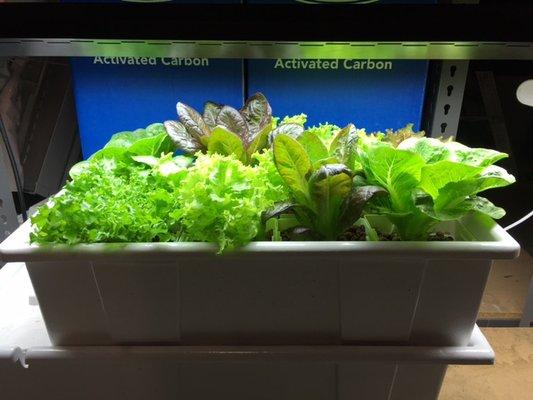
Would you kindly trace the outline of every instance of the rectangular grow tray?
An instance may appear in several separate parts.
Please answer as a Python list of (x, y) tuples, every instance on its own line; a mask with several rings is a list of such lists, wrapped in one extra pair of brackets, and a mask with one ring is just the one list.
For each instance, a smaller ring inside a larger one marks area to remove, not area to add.
[(248, 400), (344, 400), (353, 399), (376, 400), (436, 400), (448, 364), (493, 364), (495, 354), (477, 326), (467, 346), (355, 346), (351, 345), (301, 346), (205, 346), (61, 347), (32, 347), (18, 352), (18, 365), (10, 360), (11, 368), (4, 368), (2, 393), (5, 399), (38, 398), (44, 393), (55, 399), (143, 399)]
[(486, 281), (493, 259), (516, 258), (520, 246), (499, 226), (490, 219), (479, 215), (470, 215), (463, 220), (443, 227), (466, 241), (440, 242), (255, 242), (233, 253), (216, 256), (216, 246), (204, 243), (157, 243), (62, 245), (37, 246), (29, 244), (30, 225), (28, 221), (0, 245), (1, 261), (25, 261), (53, 345), (126, 345), (130, 344), (233, 345), (379, 344), (460, 346), (467, 344), (474, 326)]

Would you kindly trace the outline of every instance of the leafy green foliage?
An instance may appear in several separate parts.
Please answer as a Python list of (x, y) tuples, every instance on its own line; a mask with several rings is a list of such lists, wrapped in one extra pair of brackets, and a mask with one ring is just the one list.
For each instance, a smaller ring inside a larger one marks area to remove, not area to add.
[[(249, 98), (240, 110), (212, 102), (206, 103), (202, 114), (182, 103), (177, 104), (178, 121), (150, 125), (146, 129), (116, 133), (106, 145), (87, 160), (75, 165), (70, 172), (71, 181), (32, 217), (33, 231), (30, 239), (35, 243), (151, 242), (156, 241), (203, 241), (217, 243), (221, 252), (232, 249), (258, 239), (286, 240), (332, 240), (361, 231), (353, 226), (364, 227), (367, 240), (380, 240), (370, 214), (375, 213), (387, 216), (403, 240), (426, 240), (432, 229), (441, 221), (458, 220), (468, 213), (476, 212), (500, 219), (506, 212), (478, 194), (486, 190), (501, 187), (514, 183), (514, 177), (494, 163), (508, 155), (493, 150), (470, 148), (459, 143), (424, 137), (424, 132), (415, 132), (411, 123), (400, 129), (369, 134), (351, 124), (342, 128), (328, 123), (306, 128), (307, 116), (303, 114), (281, 119), (273, 118), (268, 100), (258, 92)], [(173, 156), (175, 146), (194, 156)]]
[(325, 146), (321, 147), (308, 135), (302, 135), (304, 145), (287, 135), (279, 135), (274, 139), (273, 148), (274, 161), (280, 175), (290, 190), (294, 204), (278, 206), (275, 213), (268, 213), (273, 217), (290, 209), (294, 211), (302, 226), (311, 232), (315, 236), (323, 239), (334, 240), (345, 230), (354, 224), (361, 216), (364, 204), (376, 196), (384, 193), (383, 189), (377, 186), (358, 186), (354, 183), (352, 171), (345, 165), (328, 163), (314, 167), (312, 163), (312, 157), (316, 158), (318, 154), (322, 155), (327, 154)]
[(281, 122), (281, 125), (292, 124), (296, 124), (302, 126), (303, 128), (307, 121), (307, 115), (302, 113), (297, 115), (291, 116), (285, 116)]
[(64, 243), (68, 244), (106, 242), (143, 242), (176, 241), (181, 236), (179, 223), (168, 215), (179, 206), (172, 181), (159, 179), (156, 171), (147, 170), (142, 164), (131, 165), (126, 169), (120, 168), (116, 160), (103, 158), (93, 161), (46, 204), (40, 207), (36, 215), (31, 218), (34, 231), (31, 236), (31, 241), (35, 243)]
[(301, 136), (298, 138), (298, 142), (302, 145), (305, 151), (308, 155), (311, 162), (314, 164), (322, 160), (329, 158), (330, 154), (328, 148), (324, 143), (317, 135), (312, 132), (307, 130), (303, 132)]
[(234, 249), (251, 241), (260, 232), (261, 212), (272, 205), (269, 187), (261, 180), (267, 172), (257, 172), (262, 167), (252, 167), (244, 165), (233, 156), (224, 156), (217, 154), (204, 155), (199, 153), (195, 164), (181, 182), (177, 195), (180, 206), (170, 213), (171, 218), (177, 220), (184, 227), (187, 237), (193, 241), (202, 241), (218, 243), (221, 251)]
[(167, 134), (163, 124), (156, 123), (150, 125), (144, 129), (138, 129), (134, 131), (125, 131), (114, 134), (106, 145), (100, 150), (95, 153), (87, 160), (74, 165), (69, 172), (70, 177), (74, 178), (82, 172), (93, 162), (105, 159), (114, 160), (119, 171), (127, 169), (130, 164), (134, 164), (133, 156), (140, 155), (159, 157), (161, 154), (170, 153), (175, 150), (174, 146)]
[[(190, 240), (212, 241), (219, 244), (221, 251), (247, 243), (255, 237), (261, 229), (260, 213), (276, 201), (286, 199), (289, 194), (274, 164), (270, 149), (252, 155), (254, 166), (245, 166), (237, 159), (243, 152), (241, 139), (221, 126), (215, 126), (212, 132), (215, 140), (219, 134), (234, 138), (234, 148), (224, 149), (232, 156), (208, 155), (197, 154), (196, 163), (191, 167), (193, 159), (185, 156), (173, 157), (171, 152), (158, 157), (160, 150), (174, 150), (161, 123), (146, 129), (116, 134), (103, 149), (73, 169), (71, 182), (33, 217), (34, 232), (31, 240), (36, 243), (52, 243), (135, 242)], [(223, 146), (229, 142), (220, 142), (210, 141), (210, 146)]]
[(289, 190), (279, 173), (274, 162), (272, 151), (271, 149), (267, 149), (263, 152), (259, 153), (254, 153), (252, 157), (256, 167), (257, 181), (262, 183), (265, 188), (265, 196), (267, 200), (271, 204), (288, 201), (290, 194)]
[(285, 183), (290, 189), (292, 194), (297, 202), (304, 206), (311, 207), (311, 200), (308, 187), (308, 177), (312, 170), (311, 160), (303, 147), (294, 139), (287, 135), (280, 135), (274, 140), (273, 147), (273, 155), (275, 164), (278, 171)]
[(246, 162), (247, 158), (246, 151), (242, 139), (236, 134), (221, 126), (216, 126), (212, 132), (208, 144), (208, 151), (211, 153), (215, 153), (229, 155), (233, 155), (242, 162)]
[(429, 232), (440, 221), (461, 219), (467, 212), (476, 211), (498, 219), (504, 215), (503, 209), (497, 207), (477, 194), (488, 189), (506, 186), (514, 182), (514, 177), (501, 168), (491, 164), (507, 155), (493, 150), (469, 148), (459, 143), (411, 135), (399, 143), (384, 140), (384, 136), (361, 136), (358, 148), (358, 160), (361, 164), (369, 182), (383, 186), (388, 192), (387, 199), (374, 203), (374, 211), (387, 215), (394, 224), (403, 240), (426, 240)]
[(331, 142), (335, 135), (341, 128), (336, 125), (326, 123), (324, 124), (320, 124), (317, 126), (310, 127), (305, 130), (312, 133), (318, 137), (328, 148)]
[[(383, 136), (383, 141), (390, 143), (394, 147), (398, 147), (399, 144), (410, 138), (421, 138), (425, 136), (425, 131), (414, 132), (412, 123), (411, 123), (406, 125), (406, 126), (395, 131), (390, 129), (386, 130), (385, 134)], [(379, 132), (378, 135), (382, 135)]]
[[(327, 124), (321, 124), (321, 125), (305, 129), (296, 134), (288, 133), (289, 136), (297, 139), (299, 143), (303, 146), (309, 157), (313, 166), (316, 168), (323, 165), (340, 163), (345, 165), (354, 172), (360, 170), (361, 166), (357, 161), (357, 144), (358, 136), (364, 133), (364, 130), (357, 129), (351, 124), (341, 129), (335, 125)], [(288, 134), (283, 131), (279, 134)]]
[(203, 116), (191, 107), (180, 102), (176, 105), (179, 121), (166, 121), (164, 125), (169, 136), (176, 146), (186, 153), (194, 154), (199, 151), (227, 155), (233, 155), (245, 164), (249, 164), (252, 160), (252, 156), (255, 152), (260, 151), (267, 147), (269, 135), (273, 132), (274, 125), (271, 108), (266, 98), (261, 93), (257, 93), (248, 98), (240, 111), (228, 106), (210, 102), (205, 103)]
[(174, 146), (168, 137), (162, 124), (153, 124), (144, 129), (140, 129), (130, 132), (121, 132), (114, 135), (104, 148), (94, 154), (86, 161), (76, 164), (70, 171), (71, 181), (46, 204), (42, 206), (32, 218), (34, 231), (31, 236), (32, 243), (64, 243), (68, 244), (102, 242), (143, 242), (180, 240), (181, 235), (180, 228), (176, 221), (168, 217), (169, 212), (178, 206), (175, 189), (192, 159), (182, 156), (172, 157)]

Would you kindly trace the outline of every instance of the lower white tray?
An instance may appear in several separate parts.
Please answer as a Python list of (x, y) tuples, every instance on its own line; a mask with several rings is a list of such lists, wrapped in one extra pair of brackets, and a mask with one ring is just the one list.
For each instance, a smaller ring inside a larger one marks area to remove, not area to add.
[[(114, 346), (74, 347), (51, 347), (46, 337), (46, 331), (38, 313), (38, 307), (27, 302), (32, 290), (25, 283), (23, 275), (18, 275), (12, 263), (0, 275), (10, 273), (13, 280), (9, 305), (0, 306), (0, 396), (3, 400), (20, 399), (115, 399), (258, 400), (344, 400), (353, 399), (376, 400), (436, 400), (448, 364), (493, 364), (495, 354), (479, 329), (475, 328), (468, 346), (457, 347), (395, 346), (153, 346), (118, 347)], [(3, 318), (9, 313), (12, 319)]]

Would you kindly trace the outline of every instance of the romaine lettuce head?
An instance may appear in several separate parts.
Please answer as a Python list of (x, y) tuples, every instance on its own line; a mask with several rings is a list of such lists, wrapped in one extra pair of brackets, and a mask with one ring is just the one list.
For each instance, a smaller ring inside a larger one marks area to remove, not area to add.
[(173, 153), (175, 148), (170, 139), (163, 124), (159, 123), (154, 123), (143, 129), (138, 129), (134, 131), (125, 131), (114, 134), (106, 145), (101, 149), (88, 158), (88, 160), (80, 162), (74, 165), (69, 172), (70, 178), (75, 179), (80, 173), (86, 169), (91, 162), (98, 162), (103, 159), (114, 160), (118, 168), (128, 169), (130, 164), (135, 164), (133, 157), (138, 156), (152, 156), (157, 157), (167, 153)]
[(440, 221), (461, 219), (468, 212), (479, 212), (494, 218), (501, 218), (506, 212), (478, 194), (486, 190), (506, 186), (514, 182), (515, 178), (502, 168), (492, 164), (508, 155), (497, 151), (480, 148), (470, 148), (457, 142), (414, 136), (408, 137), (395, 145), (384, 140), (382, 136), (361, 136), (358, 145), (358, 160), (361, 164), (369, 182), (384, 187), (388, 192), (388, 199), (374, 205), (374, 209), (388, 216), (395, 225), (402, 240), (426, 240), (429, 231)]

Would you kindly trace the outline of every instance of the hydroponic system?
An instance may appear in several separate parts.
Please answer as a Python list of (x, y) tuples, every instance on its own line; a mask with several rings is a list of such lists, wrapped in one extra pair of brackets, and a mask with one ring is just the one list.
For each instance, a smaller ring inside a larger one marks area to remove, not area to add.
[[(475, 323), (492, 260), (517, 257), (520, 245), (495, 222), (506, 212), (483, 196), (483, 192), (512, 184), (516, 179), (497, 163), (508, 155), (491, 149), (468, 147), (454, 140), (453, 134), (429, 135), (403, 120), (404, 126), (375, 131), (352, 121), (339, 127), (327, 121), (307, 123), (311, 113), (279, 114), (263, 93), (257, 91), (240, 104), (222, 104), (217, 98), (206, 98), (203, 110), (197, 110), (176, 97), (176, 118), (113, 134), (106, 144), (70, 170), (68, 184), (0, 245), (1, 260), (26, 262), (53, 347), (24, 349), (16, 358), (29, 368), (24, 373), (35, 382), (58, 382), (58, 376), (81, 384), (80, 371), (96, 375), (107, 389), (103, 399), (117, 395), (158, 398), (291, 399), (437, 399), (447, 365), (493, 363), (494, 354)], [(160, 58), (167, 60), (188, 57), (319, 60), (346, 59), (427, 59), (450, 60), (485, 59), (533, 59), (533, 30), (519, 10), (492, 6), (351, 6), (131, 5), (44, 5), (38, 14), (24, 4), (6, 8), (0, 33), (0, 54), (11, 55)], [(24, 15), (26, 26), (13, 23)], [(480, 26), (467, 23), (475, 16)]]
[[(469, 148), (454, 141), (423, 137), (423, 132), (414, 133), (410, 125), (397, 131), (369, 133), (350, 124), (343, 128), (328, 124), (305, 128), (305, 114), (273, 120), (271, 106), (262, 94), (258, 93), (248, 99), (240, 111), (230, 106), (207, 102), (202, 114), (183, 103), (176, 104), (179, 121), (168, 121), (131, 132), (117, 133), (102, 149), (70, 170), (71, 182), (32, 218), (32, 243), (57, 244), (139, 242), (208, 242), (218, 244), (220, 251), (234, 249), (253, 241), (352, 240), (454, 240), (453, 236), (434, 229), (439, 222), (460, 220), (472, 212), (500, 219), (505, 212), (477, 193), (513, 183), (514, 177), (493, 164), (507, 155), (493, 150)], [(383, 231), (368, 220), (383, 217), (392, 225)], [(190, 155), (172, 155), (176, 150)]]

